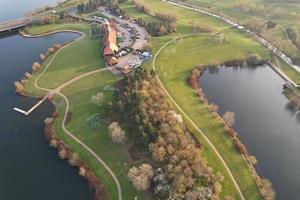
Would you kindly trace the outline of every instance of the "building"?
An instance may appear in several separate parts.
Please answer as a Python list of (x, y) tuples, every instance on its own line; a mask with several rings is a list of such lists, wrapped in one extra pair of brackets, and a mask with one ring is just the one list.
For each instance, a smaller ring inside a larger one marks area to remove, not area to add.
[(106, 21), (105, 22), (102, 26), (101, 30), (103, 37), (102, 41), (103, 55), (104, 58), (108, 64), (109, 65), (113, 65), (118, 64), (118, 59), (117, 61), (116, 55), (119, 50), (118, 46), (117, 45), (117, 28), (114, 23)]

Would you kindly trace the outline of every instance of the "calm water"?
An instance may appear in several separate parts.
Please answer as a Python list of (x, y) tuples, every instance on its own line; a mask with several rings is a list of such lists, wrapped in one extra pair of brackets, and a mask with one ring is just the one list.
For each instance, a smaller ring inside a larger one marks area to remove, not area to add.
[(33, 39), (26, 39), (16, 35), (0, 39), (0, 116), (1, 121), (0, 132), (0, 200), (18, 200), (22, 199), (27, 200), (86, 200), (93, 199), (93, 193), (89, 188), (85, 181), (79, 176), (77, 170), (69, 166), (67, 162), (58, 158), (56, 150), (50, 147), (43, 134), (43, 120), (53, 112), (54, 108), (50, 103), (45, 103), (28, 118), (12, 110), (16, 106), (25, 109), (27, 109), (37, 101), (33, 99), (17, 96), (14, 92), (13, 82), (21, 77), (26, 71), (30, 71), (32, 62), (37, 60), (39, 53), (44, 51), (51, 45), (55, 43), (63, 43), (71, 39), (78, 37), (78, 35), (69, 33), (62, 33), (41, 38)]
[(3, 21), (11, 20), (17, 18), (22, 18), (26, 12), (28, 12), (34, 10), (35, 8), (39, 8), (44, 6), (47, 5), (55, 5), (57, 2), (57, 0), (0, 0), (0, 22)]
[(220, 112), (222, 115), (227, 111), (232, 111), (236, 113), (236, 123), (235, 127), (242, 142), (246, 144), (250, 153), (256, 156), (258, 163), (258, 167), (259, 174), (271, 180), (277, 193), (277, 199), (284, 200), (294, 200), (299, 199), (300, 179), (300, 122), (297, 118), (295, 113), (288, 109), (288, 101), (282, 94), (282, 85), (284, 82), (273, 70), (268, 67), (260, 67), (255, 69), (245, 68), (241, 69), (231, 68), (221, 68), (218, 73), (209, 73), (207, 70), (200, 79), (200, 83), (210, 102), (214, 102), (220, 106)]

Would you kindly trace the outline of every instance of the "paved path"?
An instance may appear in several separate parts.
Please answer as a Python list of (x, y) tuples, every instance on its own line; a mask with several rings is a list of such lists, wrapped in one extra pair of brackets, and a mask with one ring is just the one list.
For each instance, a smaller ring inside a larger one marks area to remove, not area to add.
[[(231, 179), (234, 184), (235, 187), (238, 192), (241, 199), (241, 200), (245, 200), (245, 198), (242, 192), (233, 175), (228, 166), (221, 155), (213, 144), (202, 131), (194, 122), (184, 111), (176, 102), (172, 96), (169, 93), (164, 86), (158, 75), (156, 73), (156, 77), (159, 83), (167, 95), (176, 107), (190, 122), (194, 127), (201, 135), (206, 141), (221, 161), (221, 162), (225, 168)], [(157, 52), (153, 60), (152, 67), (155, 72), (156, 69), (156, 65), (155, 65), (157, 57), (164, 48), (174, 41), (179, 38), (184, 37), (199, 35), (200, 34), (187, 34), (189, 35), (185, 35), (177, 37), (176, 37), (165, 43)]]
[(96, 70), (77, 76), (70, 80), (62, 84), (54, 90), (47, 88), (39, 86), (38, 83), (39, 79), (45, 74), (47, 70), (54, 60), (59, 52), (73, 43), (82, 39), (85, 37), (85, 33), (79, 32), (83, 35), (72, 42), (67, 45), (66, 45), (57, 51), (44, 69), (35, 80), (34, 85), (39, 89), (47, 92), (51, 92), (57, 94), (62, 97), (65, 101), (66, 103), (66, 107), (63, 120), (61, 125), (65, 133), (74, 140), (78, 143), (94, 157), (109, 173), (113, 179), (117, 187), (118, 193), (118, 200), (122, 200), (122, 193), (121, 186), (117, 177), (111, 169), (94, 151), (83, 142), (79, 139), (71, 132), (65, 127), (65, 124), (69, 110), (70, 104), (68, 99), (65, 95), (60, 92), (62, 89), (79, 80), (85, 77), (104, 71), (111, 70), (111, 67), (104, 68)]

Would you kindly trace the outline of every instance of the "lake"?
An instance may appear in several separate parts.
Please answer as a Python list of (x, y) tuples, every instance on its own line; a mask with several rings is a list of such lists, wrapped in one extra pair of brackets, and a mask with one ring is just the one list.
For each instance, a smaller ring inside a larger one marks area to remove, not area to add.
[(16, 19), (14, 18), (20, 18), (24, 17), (24, 14), (30, 11), (32, 11), (36, 9), (36, 8), (40, 8), (45, 6), (48, 5), (57, 5), (55, 4), (59, 1), (55, 0), (20, 0), (16, 1), (12, 0), (0, 0), (0, 22)]
[(69, 33), (61, 33), (57, 34), (35, 39), (24, 38), (18, 35), (14, 35), (0, 39), (0, 97), (1, 101), (0, 108), (0, 117), (1, 121), (0, 132), (0, 200), (17, 200), (21, 199), (28, 200), (93, 200), (93, 192), (89, 187), (82, 177), (78, 175), (78, 170), (70, 165), (64, 160), (59, 159), (56, 150), (50, 147), (43, 134), (43, 120), (54, 111), (54, 106), (49, 103), (44, 103), (35, 111), (29, 116), (25, 116), (12, 110), (15, 106), (26, 110), (38, 101), (31, 98), (21, 97), (15, 94), (13, 82), (20, 79), (26, 71), (31, 71), (31, 66), (33, 62), (39, 59), (39, 54), (46, 51), (48, 47), (56, 43), (62, 43), (79, 37), (79, 34)]
[(282, 93), (282, 86), (285, 82), (272, 69), (267, 66), (252, 68), (226, 68), (224, 67), (213, 73), (206, 70), (200, 79), (200, 84), (208, 98), (209, 102), (213, 102), (219, 105), (219, 112), (222, 116), (226, 111), (232, 111), (236, 113), (235, 129), (238, 133), (238, 137), (246, 144), (250, 153), (256, 157), (258, 161), (257, 170), (259, 174), (271, 180), (277, 194), (277, 199), (284, 200), (297, 200), (299, 195), (300, 181), (300, 122), (295, 113), (288, 106), (288, 101)]

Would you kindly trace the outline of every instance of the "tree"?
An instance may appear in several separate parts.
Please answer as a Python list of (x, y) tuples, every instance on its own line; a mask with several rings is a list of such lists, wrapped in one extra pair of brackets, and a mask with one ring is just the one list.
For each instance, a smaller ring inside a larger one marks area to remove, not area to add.
[(160, 162), (164, 160), (166, 153), (166, 151), (164, 147), (162, 146), (160, 146), (160, 147), (156, 144), (151, 143), (149, 146), (149, 150), (152, 152), (152, 156), (155, 161), (160, 161)]
[(262, 186), (261, 190), (262, 194), (265, 199), (266, 200), (275, 200), (275, 198), (276, 194), (274, 190), (271, 182), (267, 179), (262, 179)]
[(133, 184), (135, 188), (139, 191), (143, 191), (147, 190), (150, 186), (151, 180), (154, 174), (153, 170), (151, 165), (149, 164), (144, 163), (137, 167), (133, 167), (129, 170), (128, 175), (128, 177)]
[(40, 64), (38, 62), (34, 62), (32, 65), (32, 70), (33, 72), (37, 72), (40, 67)]
[(117, 122), (113, 122), (109, 125), (108, 129), (109, 127), (109, 134), (113, 141), (113, 142), (117, 143), (121, 143), (124, 142), (125, 138), (126, 138), (125, 135), (125, 131), (123, 130), (122, 129)]
[(24, 95), (25, 94), (25, 90), (24, 86), (21, 82), (17, 81), (14, 82), (14, 83), (16, 90), (17, 93), (21, 95)]
[(223, 115), (222, 119), (223, 117), (223, 119), (229, 127), (230, 127), (234, 126), (235, 122), (235, 113), (230, 111), (228, 111)]
[(234, 143), (236, 148), (241, 154), (245, 155), (249, 154), (248, 153), (246, 146), (238, 139), (236, 139)]
[(249, 65), (257, 65), (261, 63), (261, 58), (258, 54), (254, 53), (250, 55), (246, 58), (246, 63)]
[(256, 165), (257, 164), (257, 160), (255, 156), (249, 156), (248, 158), (249, 162), (253, 165)]

